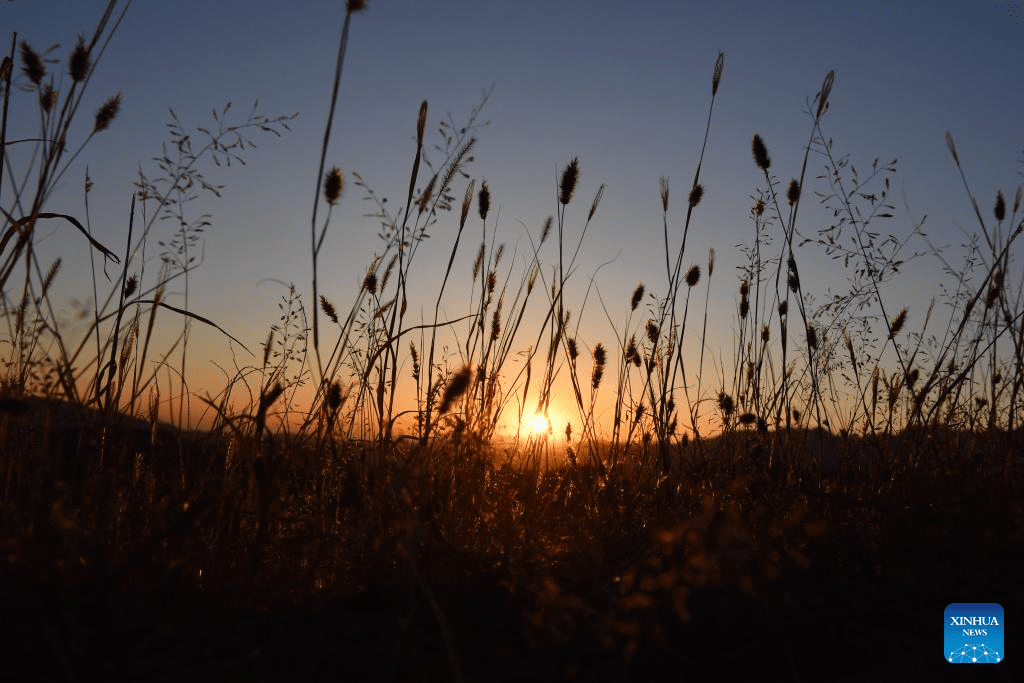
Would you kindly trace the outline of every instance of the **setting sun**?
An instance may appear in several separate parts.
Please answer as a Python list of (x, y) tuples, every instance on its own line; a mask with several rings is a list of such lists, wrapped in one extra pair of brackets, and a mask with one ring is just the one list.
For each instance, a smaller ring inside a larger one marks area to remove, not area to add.
[(542, 414), (537, 413), (530, 421), (530, 427), (533, 433), (539, 434), (548, 432), (549, 428), (549, 423), (547, 418)]

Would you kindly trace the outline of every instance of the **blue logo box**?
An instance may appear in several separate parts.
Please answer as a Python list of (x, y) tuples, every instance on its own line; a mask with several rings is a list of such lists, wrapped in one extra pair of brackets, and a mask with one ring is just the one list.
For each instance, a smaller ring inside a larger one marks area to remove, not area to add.
[(1004, 658), (1004, 610), (998, 603), (951, 603), (945, 608), (944, 619), (944, 658), (951, 663), (1000, 663)]

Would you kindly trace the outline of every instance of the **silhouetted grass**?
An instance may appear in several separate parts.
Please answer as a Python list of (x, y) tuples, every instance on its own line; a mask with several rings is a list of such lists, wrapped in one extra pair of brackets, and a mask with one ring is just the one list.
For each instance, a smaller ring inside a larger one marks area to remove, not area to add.
[[(904, 261), (905, 242), (876, 243), (867, 223), (885, 218), (892, 165), (873, 164), (866, 178), (835, 156), (821, 125), (835, 77), (830, 71), (812, 105), (809, 145), (827, 160), (825, 201), (842, 218), (811, 241), (855, 264), (847, 292), (815, 308), (800, 279), (798, 208), (807, 195), (807, 162), (781, 198), (764, 139), (753, 137), (752, 154), (765, 179), (751, 212), (755, 232), (739, 287), (731, 378), (705, 378), (703, 358), (685, 354), (690, 298), (706, 285), (699, 342), (704, 349), (714, 260), (687, 267), (686, 235), (703, 194), (699, 164), (689, 191), (681, 245), (669, 244), (669, 182), (661, 180), (666, 279), (622, 292), (623, 313), (608, 310), (611, 342), (583, 340), (566, 291), (605, 188), (598, 188), (574, 245), (566, 212), (586, 171), (577, 158), (567, 163), (558, 182), (556, 213), (531, 241), (522, 275), (513, 274), (490, 212), (490, 187), (470, 179), (458, 205), (454, 185), (467, 172), (479, 106), (463, 129), (442, 123), (444, 160), (435, 167), (423, 152), (428, 105), (421, 105), (407, 203), (393, 216), (379, 203), (384, 248), (372, 260), (347, 312), (319, 294), (317, 259), (346, 176), (326, 167), (327, 125), (312, 220), (313, 310), (292, 287), (264, 344), (261, 365), (240, 370), (217, 398), (201, 398), (216, 417), (212, 429), (198, 433), (157, 419), (168, 385), (146, 371), (158, 310), (214, 326), (197, 312), (165, 304), (166, 287), (195, 268), (196, 231), (206, 223), (189, 215), (187, 185), (217, 191), (199, 171), (204, 158), (238, 158), (250, 127), (276, 133), (289, 120), (253, 114), (242, 125), (228, 125), (226, 106), (199, 151), (177, 121), (159, 179), (140, 178), (123, 259), (90, 237), (88, 221), (43, 210), (67, 164), (64, 140), (114, 14), (112, 1), (90, 42), (81, 39), (69, 57), (66, 93), (30, 45), (21, 45), (21, 77), (43, 113), (34, 188), (0, 175), (7, 208), (0, 243), (6, 354), (0, 401), (0, 539), (4, 622), (18, 625), (0, 674), (31, 667), (37, 679), (118, 679), (675, 680), (711, 667), (753, 678), (858, 679), (912, 669), (942, 679), (935, 623), (948, 602), (996, 599), (1011, 613), (1024, 603), (1016, 573), (1024, 557), (1021, 452), (1017, 415), (1024, 372), (1024, 305), (1009, 260), (1021, 228), (1019, 188), (1009, 213), (1000, 193), (990, 222), (977, 212), (983, 240), (956, 277), (945, 329), (932, 345), (924, 342), (934, 310), (921, 315), (883, 293)], [(43, 270), (33, 245), (40, 220), (63, 220), (82, 232), (91, 250), (122, 269), (77, 349), (64, 337), (50, 301), (60, 262)], [(458, 230), (430, 320), (408, 320), (411, 276), (425, 231), (459, 206)], [(574, 397), (581, 429), (496, 442), (501, 416), (545, 413), (556, 390)], [(466, 313), (443, 320), (446, 290), (475, 199), (481, 234)], [(139, 260), (158, 215), (173, 215), (181, 229), (164, 248), (164, 267), (154, 276)], [(615, 397), (610, 439), (593, 417), (602, 390)], [(117, 97), (104, 104), (86, 141), (116, 124)], [(366, 4), (349, 1), (335, 73), (336, 94), (352, 14)], [(438, 334), (464, 330), (455, 355), (438, 357)], [(302, 378), (315, 382), (316, 402), (304, 410), (293, 402)], [(5, 68), (3, 135), (15, 69)], [(701, 433), (707, 412), (717, 412), (721, 433)], [(713, 68), (712, 103), (723, 80), (724, 55)], [(407, 406), (398, 385), (407, 371), (414, 390)], [(527, 362), (512, 376), (510, 359), (520, 350)], [(184, 379), (187, 326), (178, 342)]]

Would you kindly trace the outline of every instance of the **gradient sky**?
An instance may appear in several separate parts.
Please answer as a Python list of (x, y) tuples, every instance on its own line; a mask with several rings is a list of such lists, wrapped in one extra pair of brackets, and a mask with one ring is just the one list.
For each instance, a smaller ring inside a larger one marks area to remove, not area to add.
[[(711, 293), (710, 354), (730, 367), (741, 243), (752, 241), (751, 198), (764, 179), (750, 157), (751, 136), (760, 133), (773, 159), (772, 171), (784, 183), (799, 173), (812, 121), (805, 111), (830, 68), (837, 74), (824, 127), (837, 153), (865, 171), (874, 159), (899, 160), (891, 194), (896, 216), (876, 228), (904, 237), (926, 213), (925, 229), (953, 263), (978, 225), (944, 140), (947, 129), (955, 136), (966, 175), (987, 218), (997, 189), (1011, 200), (1024, 170), (1022, 3), (952, 2), (696, 2), (624, 3), (451, 0), (438, 2), (371, 0), (366, 11), (353, 17), (328, 165), (339, 164), (350, 180), (321, 254), (321, 291), (346, 311), (372, 255), (383, 247), (362, 190), (351, 183), (354, 170), (394, 209), (403, 204), (415, 145), (416, 116), (421, 100), (430, 101), (427, 144), (437, 143), (437, 123), (448, 117), (460, 126), (492, 85), (469, 174), (489, 184), (493, 196), (488, 228), (518, 254), (512, 280), (523, 271), (528, 229), (535, 239), (546, 216), (556, 213), (555, 186), (561, 168), (578, 155), (582, 179), (567, 213), (567, 233), (574, 243), (599, 184), (608, 186), (581, 253), (581, 266), (567, 296), (579, 306), (592, 275), (620, 333), (631, 291), (639, 280), (655, 293), (666, 291), (658, 177), (669, 176), (673, 199), (668, 218), (678, 237), (707, 119), (712, 68), (719, 50), (727, 55), (702, 172), (705, 193), (691, 227), (686, 260), (704, 266), (710, 247), (718, 253)], [(257, 99), (266, 115), (300, 113), (282, 138), (254, 134), (247, 167), (205, 167), (207, 180), (227, 186), (222, 199), (195, 203), (195, 213), (211, 213), (203, 266), (192, 274), (190, 308), (216, 321), (258, 354), (286, 289), (266, 279), (294, 282), (308, 303), (310, 294), (309, 217), (344, 1), (181, 0), (133, 2), (91, 82), (85, 106), (90, 112), (112, 93), (124, 91), (123, 107), (111, 130), (96, 138), (65, 178), (49, 209), (83, 215), (82, 187), (86, 163), (96, 187), (90, 197), (91, 221), (101, 241), (121, 252), (133, 184), (139, 164), (153, 176), (171, 107), (188, 129), (212, 124), (211, 112), (231, 100), (236, 123)], [(16, 0), (0, 5), (0, 44), (9, 45), (11, 30), (41, 50), (57, 42), (60, 71), (78, 32), (90, 34), (105, 3)], [(893, 309), (909, 304), (914, 329), (943, 278), (937, 259), (923, 258), (883, 292)], [(62, 228), (45, 230), (44, 253), (66, 256), (57, 303), (89, 297), (90, 283), (82, 241)], [(443, 216), (420, 254), (414, 289), (434, 294), (459, 221), (455, 213)], [(193, 390), (216, 392), (225, 380), (212, 362), (231, 367), (229, 347), (221, 336), (194, 329)], [(470, 221), (444, 306), (454, 314), (465, 311), (470, 264), (479, 243), (480, 220)], [(804, 283), (841, 290), (846, 280), (834, 262), (809, 248), (800, 258)], [(592, 292), (583, 316), (580, 341), (613, 345), (616, 335)], [(14, 137), (31, 137), (37, 119), (30, 95), (15, 91)], [(798, 229), (811, 236), (831, 215), (806, 202)], [(411, 305), (410, 319), (432, 312), (433, 295)], [(807, 178), (821, 174), (824, 161), (812, 154)], [(713, 367), (704, 381), (716, 387), (724, 381)], [(458, 179), (452, 192), (461, 199), (467, 180)], [(164, 224), (155, 239), (169, 239), (172, 225)], [(241, 352), (240, 366), (259, 362)], [(926, 248), (912, 240), (907, 253)]]

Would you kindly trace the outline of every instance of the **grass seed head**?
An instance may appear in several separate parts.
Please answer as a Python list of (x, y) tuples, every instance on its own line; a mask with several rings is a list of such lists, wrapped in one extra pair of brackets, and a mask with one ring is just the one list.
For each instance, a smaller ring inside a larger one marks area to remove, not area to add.
[(826, 75), (821, 90), (817, 95), (818, 104), (816, 114), (816, 118), (820, 118), (828, 109), (829, 97), (834, 82), (835, 76), (834, 70), (830, 70)]
[(946, 131), (945, 136), (946, 142), (955, 163), (959, 168), (960, 162), (957, 151), (954, 136), (948, 131)]
[(599, 388), (603, 375), (604, 368), (606, 361), (606, 351), (602, 344), (598, 343), (595, 347), (593, 353), (594, 366), (592, 372), (592, 387), (595, 391)]
[(734, 411), (735, 405), (732, 397), (724, 392), (720, 392), (718, 398), (718, 404), (721, 411), (726, 417), (731, 416)]
[(657, 324), (652, 320), (648, 320), (646, 327), (646, 333), (648, 338), (652, 345), (656, 345), (658, 340), (659, 332), (659, 328)]
[(355, 13), (363, 11), (368, 5), (368, 0), (347, 0), (346, 5), (346, 11), (350, 13)]
[(433, 191), (439, 176), (435, 173), (428, 182), (427, 186), (423, 190), (417, 203), (419, 212), (421, 215), (427, 209), (427, 205), (433, 195)]
[(107, 129), (119, 112), (123, 96), (121, 92), (111, 97), (100, 107), (95, 116), (93, 133), (97, 133)]
[(544, 224), (542, 229), (542, 233), (540, 243), (543, 244), (547, 240), (550, 235), (552, 227), (553, 219), (551, 216), (548, 216)]
[(469, 386), (472, 376), (472, 369), (467, 365), (462, 368), (454, 375), (449, 380), (445, 390), (439, 410), (441, 414), (448, 412), (455, 401), (465, 393)]
[(690, 207), (695, 207), (700, 201), (703, 195), (703, 187), (699, 184), (695, 184), (692, 189), (689, 196), (689, 203)]
[(595, 214), (604, 192), (606, 188), (606, 184), (602, 183), (599, 188), (593, 200), (592, 205), (588, 214), (587, 222), (588, 222), (592, 219)]
[(483, 241), (480, 245), (476, 258), (474, 260), (472, 271), (472, 278), (475, 282), (480, 273), (485, 255), (486, 245)]
[(700, 270), (698, 265), (692, 265), (686, 274), (685, 279), (687, 286), (691, 288), (698, 284), (700, 277)]
[(997, 221), (1001, 222), (1005, 217), (1005, 200), (1001, 190), (997, 192), (994, 209), (994, 215)]
[(753, 156), (756, 164), (761, 170), (767, 172), (771, 165), (771, 161), (764, 143), (759, 134), (755, 134), (753, 138), (752, 147)]
[(481, 188), (478, 194), (478, 204), (479, 214), (482, 220), (486, 220), (490, 204), (490, 192), (486, 180), (481, 182)]
[(624, 357), (627, 363), (632, 363), (634, 358), (634, 357), (638, 356), (638, 351), (637, 353), (635, 334), (629, 340), (624, 353)]
[(806, 334), (808, 347), (811, 349), (816, 349), (818, 345), (818, 338), (816, 329), (813, 324), (807, 324)]
[(326, 175), (324, 182), (324, 196), (329, 205), (334, 206), (337, 202), (343, 192), (344, 186), (344, 177), (339, 167), (333, 166)]
[(267, 339), (264, 346), (263, 363), (264, 369), (268, 363), (270, 358), (273, 345), (273, 339), (275, 331), (273, 327), (269, 331)]
[(338, 324), (338, 318), (336, 310), (333, 304), (323, 295), (321, 295), (320, 300), (321, 308), (324, 313), (333, 323)]
[(335, 413), (340, 407), (342, 403), (342, 393), (340, 383), (336, 381), (330, 384), (326, 397), (326, 402), (330, 412)]
[(464, 226), (471, 206), (473, 193), (475, 186), (475, 180), (471, 179), (467, 187), (464, 197), (461, 209), (460, 226), (460, 231)]
[(570, 360), (575, 360), (579, 354), (577, 344), (575, 338), (568, 338), (566, 341)]
[(130, 297), (137, 289), (138, 285), (138, 276), (134, 274), (129, 277), (125, 285), (124, 292), (124, 298), (126, 299)]
[(1003, 287), (1004, 281), (1004, 273), (1003, 269), (997, 267), (993, 274), (992, 283), (987, 294), (985, 305), (986, 310), (990, 309), (998, 299)]
[(889, 339), (893, 339), (901, 331), (905, 324), (907, 319), (908, 309), (904, 307), (890, 323), (890, 332)]
[(645, 287), (642, 282), (638, 283), (632, 295), (630, 302), (631, 311), (635, 311), (641, 301), (645, 291)]
[(75, 46), (69, 58), (68, 69), (73, 82), (81, 82), (88, 74), (91, 64), (89, 50), (85, 43), (83, 34), (79, 34), (77, 38)]
[(716, 256), (714, 248), (710, 248), (709, 251), (707, 268), (709, 278), (713, 273), (715, 262), (715, 256)]
[(720, 51), (717, 57), (714, 68), (712, 86), (712, 93), (713, 97), (716, 95), (724, 68), (725, 54)]
[(40, 90), (40, 106), (43, 112), (48, 113), (53, 109), (56, 104), (58, 93), (53, 87), (52, 83), (48, 83)]
[(418, 381), (420, 376), (420, 370), (419, 355), (414, 342), (410, 341), (410, 352), (412, 363), (412, 375), (414, 380)]
[(363, 287), (369, 294), (374, 295), (376, 292), (378, 282), (377, 275), (375, 270), (369, 270), (364, 277)]
[(663, 211), (667, 212), (669, 200), (669, 182), (667, 177), (662, 176), (659, 181), (659, 187), (661, 202), (663, 207)]
[(418, 114), (417, 125), (417, 147), (422, 147), (425, 130), (428, 108), (428, 103), (425, 99), (421, 104)]
[(559, 201), (562, 205), (566, 205), (570, 202), (579, 178), (579, 165), (578, 158), (574, 157), (564, 169), (561, 177), (560, 188)]
[(788, 187), (787, 194), (787, 201), (791, 206), (798, 201), (800, 194), (800, 184), (796, 179), (792, 179)]
[(20, 44), (23, 72), (35, 86), (40, 86), (46, 73), (45, 64), (40, 56), (25, 40)]

